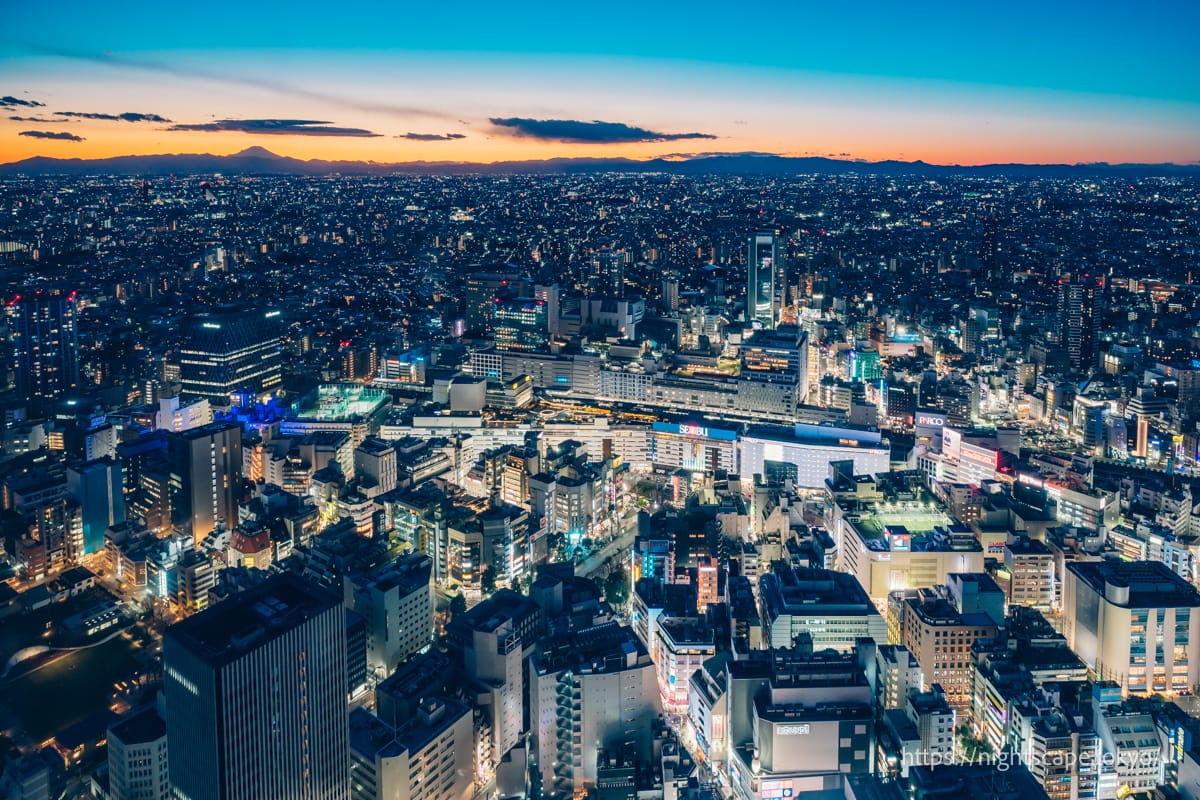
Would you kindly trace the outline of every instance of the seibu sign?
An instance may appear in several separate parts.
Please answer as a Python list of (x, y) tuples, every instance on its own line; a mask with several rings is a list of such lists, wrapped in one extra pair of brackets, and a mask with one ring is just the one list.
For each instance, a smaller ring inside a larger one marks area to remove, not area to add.
[(807, 735), (810, 733), (810, 724), (795, 724), (793, 725), (780, 725), (776, 727), (776, 732), (782, 736)]

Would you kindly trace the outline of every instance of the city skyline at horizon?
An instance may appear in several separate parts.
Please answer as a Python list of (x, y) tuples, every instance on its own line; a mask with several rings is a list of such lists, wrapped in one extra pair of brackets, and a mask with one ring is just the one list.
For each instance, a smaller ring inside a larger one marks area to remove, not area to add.
[(126, 2), (97, 19), (80, 4), (49, 12), (29, 6), (10, 11), (15, 36), (0, 49), (0, 162), (39, 156), (85, 159), (168, 153), (232, 154), (255, 145), (294, 158), (378, 162), (490, 162), (579, 157), (657, 158), (747, 152), (874, 161), (892, 159), (940, 164), (1035, 163), (1200, 163), (1200, 88), (1188, 79), (1186, 31), (1200, 24), (1200, 9), (1169, 1), (1139, 14), (1115, 3), (1069, 3), (1050, 9), (1023, 2), (1000, 13), (928, 3), (918, 13), (873, 3), (853, 23), (835, 10), (785, 8), (739, 28), (716, 6), (611, 7), (603, 20), (625, 20), (610, 30), (589, 10), (544, 5), (517, 19), (466, 2), (449, 22), (441, 9), (370, 9), (322, 26), (317, 5), (210, 6), (149, 14), (144, 3)]

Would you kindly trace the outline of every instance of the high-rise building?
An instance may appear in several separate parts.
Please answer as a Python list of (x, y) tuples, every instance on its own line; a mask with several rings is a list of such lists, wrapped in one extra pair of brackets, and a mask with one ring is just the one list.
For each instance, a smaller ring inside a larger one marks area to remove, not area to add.
[(544, 347), (549, 337), (549, 324), (547, 318), (547, 305), (543, 300), (528, 298), (506, 298), (498, 296), (494, 302), (492, 325), (497, 350), (537, 351)]
[(1058, 288), (1058, 334), (1061, 345), (1067, 349), (1071, 369), (1087, 371), (1094, 367), (1097, 359), (1097, 330), (1101, 315), (1101, 304), (1103, 300), (1103, 290), (1098, 286), (1096, 281), (1088, 276), (1073, 276), (1066, 280), (1060, 280)]
[(222, 421), (168, 436), (168, 460), (170, 472), (170, 504), (173, 525), (189, 527), (194, 540), (198, 543), (211, 533), (220, 522), (232, 528), (238, 519), (238, 504), (241, 494), (241, 473), (242, 467), (241, 426), (238, 422)]
[(746, 316), (747, 322), (760, 322), (763, 327), (772, 328), (775, 324), (776, 266), (778, 254), (778, 239), (772, 231), (760, 231), (751, 236), (749, 240), (747, 259), (747, 285)]
[(1102, 754), (1099, 771), (1097, 788), (1093, 795), (1105, 799), (1154, 792), (1163, 781), (1163, 754), (1176, 748), (1169, 746), (1163, 747), (1159, 738), (1162, 727), (1150, 710), (1136, 700), (1128, 703), (1121, 701), (1121, 688), (1112, 682), (1098, 682), (1093, 687), (1092, 714), (1099, 741), (1097, 750)]
[(533, 748), (546, 792), (569, 794), (571, 790), (596, 781), (596, 750), (632, 743), (641, 760), (648, 760), (652, 753), (651, 726), (661, 713), (654, 663), (631, 629), (611, 622), (577, 634), (559, 636), (530, 659), (530, 720)]
[(366, 620), (360, 615), (351, 610), (347, 610), (346, 619), (347, 661), (347, 692), (352, 697), (358, 694), (359, 690), (367, 688), (368, 674), (367, 642), (368, 638)]
[(125, 717), (111, 726), (107, 733), (108, 777), (108, 797), (112, 800), (167, 800), (172, 797), (168, 771), (168, 748), (166, 725), (155, 708), (150, 707)]
[(386, 494), (396, 488), (398, 477), (398, 460), (395, 447), (381, 439), (370, 437), (362, 442), (353, 452), (354, 475), (361, 479), (368, 479), (375, 483), (375, 491), (379, 494)]
[(24, 531), (23, 535), (15, 541), (14, 553), (22, 572), (29, 581), (39, 580), (78, 562), (83, 553), (83, 536), (82, 511), (79, 504), (64, 497), (60, 497), (31, 505), (22, 511)]
[(1009, 703), (1008, 744), (1052, 800), (1092, 800), (1098, 796), (1099, 771), (1102, 763), (1100, 739), (1091, 723), (1081, 716), (1066, 713), (1043, 693), (1030, 692)]
[(796, 402), (801, 404), (808, 395), (808, 345), (807, 334), (795, 326), (782, 326), (770, 332), (759, 332), (743, 343), (740, 352), (742, 359), (742, 379), (756, 383), (776, 383), (794, 386)]
[(344, 342), (339, 351), (340, 365), (340, 379), (345, 382), (359, 382), (367, 380), (379, 372), (379, 355), (377, 347), (372, 344), (365, 346), (356, 346), (351, 342)]
[(591, 272), (583, 288), (585, 294), (589, 296), (620, 297), (624, 295), (624, 271), (627, 255), (624, 251), (616, 251), (605, 248), (594, 254), (591, 261)]
[(532, 286), (528, 280), (505, 273), (478, 272), (468, 275), (465, 282), (463, 299), (464, 305), (464, 317), (466, 329), (473, 331), (490, 331), (492, 326), (495, 297), (529, 297)]
[(484, 699), (492, 736), (480, 745), (488, 751), (482, 760), (494, 764), (520, 742), (524, 730), (525, 665), (544, 629), (542, 610), (532, 599), (508, 589), (501, 589), (492, 596), (456, 617), (447, 629), (447, 640), (452, 647), (461, 650), (463, 671), (472, 684), (471, 690)]
[(120, 463), (113, 459), (106, 457), (70, 467), (67, 472), (68, 496), (81, 506), (83, 527), (83, 553), (89, 554), (101, 551), (105, 547), (104, 539), (105, 533), (109, 527), (124, 521), (125, 515), (122, 469)]
[(170, 751), (187, 756), (169, 759), (170, 779), (177, 796), (198, 800), (256, 800), (269, 797), (346, 800), (350, 797), (348, 723), (346, 700), (346, 619), (342, 599), (297, 576), (283, 573), (168, 628), (163, 634), (163, 661), (167, 735)]
[[(927, 684), (939, 684), (944, 689), (949, 704), (957, 711), (965, 714), (970, 706), (972, 684), (970, 648), (979, 639), (995, 637), (997, 630), (996, 620), (988, 614), (969, 608), (965, 610), (945, 593), (919, 590), (916, 597), (907, 600), (907, 607), (904, 611), (902, 643), (916, 658)], [(1003, 603), (1002, 592), (999, 600)]]
[(548, 330), (550, 334), (555, 336), (559, 334), (560, 312), (560, 302), (561, 290), (557, 283), (546, 285), (535, 285), (531, 293), (532, 297), (545, 303)]
[(905, 647), (897, 645), (878, 645), (876, 653), (876, 671), (877, 677), (876, 700), (881, 710), (901, 710), (906, 707), (907, 699), (911, 693), (920, 692), (923, 683), (920, 666), (913, 655)]
[(726, 579), (716, 559), (709, 556), (703, 556), (698, 559), (697, 565), (694, 569), (695, 583), (697, 590), (697, 611), (701, 614), (705, 613), (710, 605), (723, 601), (723, 590)]
[(7, 311), (13, 341), (16, 390), (20, 397), (37, 404), (69, 395), (79, 388), (76, 293), (57, 290), (39, 290), (32, 293), (17, 296), (9, 301)]
[(808, 786), (837, 785), (849, 774), (870, 774), (875, 756), (875, 729), (872, 690), (874, 667), (873, 646), (854, 653), (812, 652), (811, 647), (751, 652), (749, 659), (728, 662), (728, 770), (735, 797), (762, 798), (774, 791), (793, 791), (796, 797)]
[(967, 315), (961, 321), (961, 332), (960, 345), (962, 350), (967, 353), (975, 353), (980, 351), (983, 343), (1000, 341), (1001, 329), (999, 313), (996, 309), (973, 305), (968, 310)]
[(983, 221), (983, 226), (980, 253), (980, 262), (985, 273), (991, 278), (999, 278), (999, 261), (998, 257), (999, 245), (999, 220), (993, 210), (989, 210)]
[(414, 553), (406, 555), (375, 570), (348, 576), (344, 582), (346, 603), (366, 620), (368, 667), (377, 673), (386, 676), (401, 662), (430, 644), (433, 627), (432, 585), (430, 581), (433, 563), (428, 555)]
[(181, 403), (180, 398), (176, 397), (159, 399), (159, 408), (155, 421), (155, 427), (162, 430), (179, 432), (210, 423), (214, 420), (211, 406), (208, 400), (202, 399)]
[(178, 358), (180, 366), (181, 396), (205, 398), (217, 404), (228, 404), (233, 393), (263, 394), (280, 387), (282, 363), (280, 339), (279, 311), (262, 311), (200, 315), (184, 321)]
[(700, 668), (704, 661), (716, 654), (717, 645), (713, 628), (704, 617), (660, 617), (657, 622), (657, 641), (654, 646), (659, 687), (664, 709), (669, 714), (687, 714), (690, 684), (693, 673)]
[(672, 312), (677, 312), (679, 308), (680, 281), (676, 275), (672, 274), (663, 278), (661, 282), (662, 307), (666, 310)]
[(728, 710), (726, 693), (728, 657), (716, 657), (705, 662), (692, 676), (688, 694), (688, 723), (701, 750), (707, 759), (721, 760), (726, 751)]
[(1009, 602), (1013, 605), (1034, 608), (1046, 612), (1057, 611), (1059, 591), (1057, 586), (1055, 560), (1054, 555), (1044, 542), (1025, 538), (1007, 542), (1004, 549), (1004, 564), (1010, 574)]
[(442, 583), (448, 573), (448, 528), (447, 521), (449, 502), (445, 494), (430, 481), (398, 496), (394, 494), (380, 500), (384, 506), (385, 520), (390, 522), (401, 542), (411, 547), (413, 551), (426, 554), (433, 560), (433, 574), (435, 582)]
[(926, 692), (915, 690), (909, 694), (902, 709), (884, 711), (877, 733), (878, 739), (877, 763), (879, 771), (894, 777), (908, 775), (912, 763), (922, 758), (950, 759), (955, 748), (955, 713), (948, 704), (944, 694), (936, 683)]
[(1067, 564), (1062, 592), (1064, 633), (1072, 650), (1103, 680), (1116, 682), (1126, 694), (1187, 693), (1195, 691), (1200, 680), (1200, 592), (1160, 561), (1127, 561), (1079, 562)]

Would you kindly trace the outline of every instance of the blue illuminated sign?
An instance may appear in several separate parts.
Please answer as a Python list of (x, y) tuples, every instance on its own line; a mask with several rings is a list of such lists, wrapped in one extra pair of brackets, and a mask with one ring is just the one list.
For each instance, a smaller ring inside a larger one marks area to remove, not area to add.
[(737, 441), (737, 432), (708, 427), (695, 424), (677, 424), (658, 422), (653, 422), (652, 431), (679, 435), (694, 438), (708, 438), (727, 441)]

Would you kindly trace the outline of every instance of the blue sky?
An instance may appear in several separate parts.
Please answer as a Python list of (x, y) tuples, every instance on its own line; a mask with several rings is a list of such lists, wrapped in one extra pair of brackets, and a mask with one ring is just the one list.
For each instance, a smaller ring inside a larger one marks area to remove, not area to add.
[[(392, 141), (429, 119), (373, 116), (362, 107), (436, 110), (443, 119), (464, 121), (456, 149), (481, 157), (485, 141), (500, 156), (527, 152), (529, 141), (516, 148), (490, 118), (608, 120), (657, 133), (712, 131), (718, 149), (763, 149), (789, 153), (838, 151), (839, 136), (856, 155), (998, 160), (1027, 151), (1031, 160), (1068, 155), (1075, 139), (1081, 160), (1197, 160), (1200, 140), (1200, 72), (1194, 52), (1200, 17), (1199, 2), (813, 3), (744, 4), (705, 2), (346, 4), (279, 2), (9, 4), (4, 13), (8, 35), (0, 45), (0, 95), (36, 98), (49, 110), (58, 102), (104, 101), (103, 113), (166, 111), (113, 106), (163, 98), (171, 119), (185, 117), (194, 128), (201, 120), (297, 117), (368, 129)], [(92, 125), (77, 137), (89, 148), (190, 141), (182, 130), (171, 136)], [(12, 124), (0, 129), (0, 143), (67, 150), (71, 142), (20, 141)], [(806, 108), (816, 108), (820, 129), (806, 139), (803, 129)], [(343, 94), (351, 104), (328, 104), (303, 93), (316, 85), (324, 98)], [(542, 142), (554, 154), (576, 153), (578, 143)], [(862, 137), (863, 125), (880, 128), (874, 140)], [(356, 143), (379, 156), (383, 143)], [(209, 140), (234, 144), (234, 131)], [(634, 157), (655, 154), (635, 147)]]

